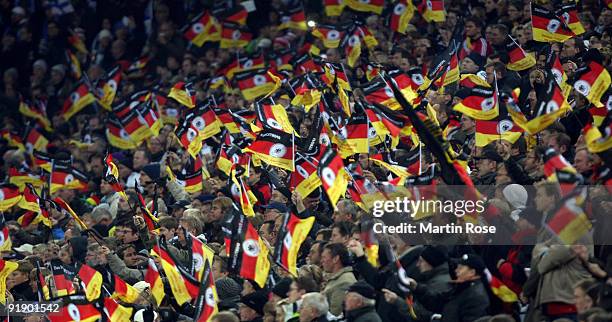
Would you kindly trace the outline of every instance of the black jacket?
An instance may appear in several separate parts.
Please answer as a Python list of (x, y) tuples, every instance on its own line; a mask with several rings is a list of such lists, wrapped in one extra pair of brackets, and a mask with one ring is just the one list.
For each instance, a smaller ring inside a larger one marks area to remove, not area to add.
[(375, 308), (372, 306), (366, 306), (346, 312), (346, 322), (382, 322), (381, 318), (376, 312)]
[(479, 318), (488, 315), (487, 310), (490, 304), (488, 295), (482, 280), (476, 280), (457, 284), (454, 284), (452, 290), (445, 292), (436, 292), (421, 284), (414, 290), (415, 298), (427, 308), (433, 311), (442, 311), (442, 322), (471, 322)]
[(11, 295), (12, 294), (15, 301), (37, 301), (38, 299), (37, 293), (34, 292), (31, 287), (29, 283), (29, 281), (27, 281), (13, 287), (10, 291)]

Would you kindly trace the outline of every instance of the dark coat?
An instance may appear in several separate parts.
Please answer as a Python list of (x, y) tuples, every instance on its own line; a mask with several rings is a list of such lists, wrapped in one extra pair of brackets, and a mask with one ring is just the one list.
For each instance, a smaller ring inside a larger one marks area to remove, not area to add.
[(37, 293), (34, 292), (31, 287), (29, 283), (29, 281), (27, 281), (13, 287), (10, 292), (12, 295), (15, 301), (37, 301), (38, 299)]
[(490, 304), (487, 292), (481, 280), (475, 280), (452, 285), (452, 290), (445, 292), (436, 292), (430, 289), (425, 285), (421, 284), (414, 290), (415, 298), (426, 307), (433, 311), (442, 311), (442, 317), (441, 321), (446, 322), (470, 322), (487, 315), (487, 310)]
[(375, 307), (371, 306), (368, 306), (356, 309), (346, 312), (346, 322), (382, 322), (381, 318), (376, 312)]

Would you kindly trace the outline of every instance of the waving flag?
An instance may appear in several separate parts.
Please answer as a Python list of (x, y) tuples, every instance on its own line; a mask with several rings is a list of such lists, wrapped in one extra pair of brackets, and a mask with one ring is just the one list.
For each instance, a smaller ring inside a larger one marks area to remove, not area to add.
[(273, 105), (263, 104), (256, 104), (256, 111), (257, 117), (255, 125), (260, 128), (269, 128), (282, 131), (288, 133), (295, 133), (295, 131), (289, 120), (285, 109), (282, 105), (278, 104)]
[(545, 85), (536, 93), (537, 99), (535, 116), (532, 120), (528, 120), (517, 105), (510, 99), (508, 111), (514, 122), (530, 134), (534, 134), (540, 132), (554, 122), (571, 109), (559, 87), (554, 77), (549, 73), (545, 81)]
[(196, 311), (194, 315), (194, 322), (209, 322), (214, 315), (218, 312), (217, 304), (219, 300), (218, 297), (214, 281), (214, 277), (212, 271), (210, 263), (206, 262), (202, 273), (203, 277), (199, 293), (195, 303)]
[(313, 36), (320, 39), (323, 43), (326, 48), (338, 48), (346, 32), (333, 25), (320, 24), (315, 27), (312, 32), (311, 32)]
[(256, 282), (260, 287), (264, 287), (268, 278), (271, 264), (268, 258), (269, 250), (255, 228), (245, 216), (241, 214), (234, 214), (232, 226), (233, 228), (231, 236), (229, 260), (229, 270), (244, 279), (248, 279)]
[(117, 66), (109, 72), (105, 80), (101, 81), (101, 88), (99, 88), (98, 102), (103, 106), (106, 110), (111, 111), (111, 106), (115, 98), (121, 79), (121, 72), (119, 66)]
[(325, 15), (330, 16), (339, 16), (342, 12), (346, 4), (344, 0), (323, 0)]
[(344, 0), (345, 5), (350, 8), (356, 11), (363, 12), (369, 12), (374, 13), (380, 15), (384, 8), (385, 0)]
[(258, 133), (255, 141), (248, 147), (244, 151), (252, 153), (256, 157), (269, 164), (278, 167), (291, 171), (294, 171), (294, 151), (295, 147), (294, 142), (294, 135), (283, 132), (269, 129), (271, 130), (264, 130)]
[(322, 184), (334, 208), (339, 198), (345, 194), (347, 188), (348, 182), (346, 171), (341, 157), (329, 146), (321, 158), (317, 171), (318, 175), (321, 179)]
[(72, 295), (67, 297), (62, 301), (62, 305), (58, 313), (49, 314), (49, 320), (52, 322), (93, 322), (101, 320), (101, 313), (95, 306), (88, 301), (84, 295)]
[(39, 100), (32, 103), (27, 103), (22, 99), (20, 99), (19, 108), (19, 112), (23, 115), (30, 118), (37, 120), (39, 124), (43, 126), (46, 131), (50, 132), (53, 130), (50, 121), (46, 115), (46, 102)]
[(498, 116), (499, 112), (498, 103), (498, 97), (494, 89), (489, 86), (491, 85), (484, 86), (482, 84), (474, 87), (462, 93), (457, 93), (458, 97), (462, 98), (461, 102), (453, 106), (453, 110), (460, 112), (474, 119), (483, 120), (491, 120)]
[(129, 321), (132, 315), (133, 308), (120, 305), (115, 300), (111, 298), (105, 297), (103, 301), (104, 306), (102, 311), (104, 312), (110, 322), (116, 322)]
[(360, 33), (359, 32), (360, 28), (355, 28), (350, 34), (346, 36), (342, 42), (342, 46), (344, 50), (346, 57), (347, 64), (351, 67), (355, 67), (360, 57), (362, 49)]
[(278, 235), (278, 240), (276, 244), (274, 257), (276, 262), (288, 270), (293, 276), (297, 276), (297, 259), (298, 253), (302, 244), (307, 237), (315, 221), (315, 217), (311, 216), (307, 218), (300, 218), (292, 213), (291, 212), (284, 214), (284, 220)]
[(321, 181), (317, 174), (317, 160), (307, 155), (302, 155), (298, 153), (296, 159), (296, 170), (290, 173), (289, 186), (293, 188), (303, 196), (307, 196), (321, 185)]
[(187, 150), (190, 155), (194, 158), (199, 154), (202, 147), (202, 139), (200, 135), (198, 130), (191, 124), (191, 120), (187, 119), (178, 127), (175, 133), (179, 139), (183, 147)]
[(257, 98), (268, 94), (277, 88), (277, 84), (273, 78), (272, 78), (265, 67), (236, 73), (235, 78), (243, 96), (247, 100), (253, 100)]
[(144, 277), (144, 281), (145, 281), (151, 285), (151, 293), (158, 306), (160, 304), (165, 296), (164, 286), (159, 272), (157, 266), (153, 260), (149, 258), (148, 261), (148, 265), (147, 270)]
[(391, 11), (388, 17), (388, 21), (387, 23), (392, 30), (399, 33), (405, 34), (408, 26), (414, 14), (415, 8), (413, 2), (410, 0), (401, 0), (396, 3), (391, 4)]
[(9, 275), (19, 267), (18, 262), (0, 260), (0, 302), (2, 303), (6, 303), (6, 280)]
[(601, 99), (605, 92), (610, 88), (611, 82), (611, 78), (609, 73), (606, 68), (596, 61), (589, 61), (587, 65), (575, 71), (575, 81), (573, 86), (575, 90), (587, 98), (591, 103), (597, 107), (603, 106)]
[(60, 297), (73, 294), (76, 292), (72, 281), (76, 273), (73, 268), (66, 265), (58, 259), (52, 259), (49, 264), (49, 267), (52, 274), (52, 280), (53, 280), (56, 292), (55, 297)]
[(85, 291), (86, 297), (88, 301), (92, 302), (96, 300), (100, 297), (103, 280), (101, 273), (86, 264), (82, 264), (77, 274), (80, 280)]
[(119, 149), (128, 150), (135, 149), (137, 145), (133, 139), (132, 139), (119, 120), (115, 116), (110, 116), (106, 124), (106, 136), (108, 140), (110, 145)]
[(533, 67), (536, 63), (534, 55), (526, 53), (520, 46), (512, 36), (508, 35), (507, 40), (505, 46), (509, 56), (509, 61), (507, 65), (508, 69), (515, 71), (521, 71)]
[(244, 47), (252, 40), (253, 36), (246, 28), (234, 23), (225, 22), (222, 25), (220, 48), (239, 48)]
[(444, 1), (440, 0), (421, 0), (417, 7), (419, 12), (427, 22), (445, 22), (445, 14)]
[(184, 37), (192, 43), (198, 47), (201, 47), (205, 42), (210, 41), (219, 41), (221, 29), (219, 24), (214, 16), (210, 15), (210, 12), (205, 11), (197, 16), (184, 28), (183, 33)]
[[(12, 251), (12, 243), (11, 239), (9, 235), (9, 230), (7, 226), (6, 225), (5, 219), (3, 214), (0, 214), (0, 251), (5, 252)], [(1, 187), (0, 189), (0, 193), (4, 193), (6, 187)], [(3, 200), (0, 200), (0, 208), (2, 205)], [(0, 210), (0, 211), (4, 211), (5, 210)]]
[(75, 80), (76, 79), (80, 79), (82, 75), (81, 65), (79, 61), (77, 56), (68, 49), (66, 51), (66, 57), (71, 73)]
[(183, 304), (191, 301), (198, 296), (199, 288), (200, 283), (188, 274), (183, 274), (186, 273), (183, 267), (171, 256), (163, 242), (158, 245), (155, 245), (151, 251), (151, 255), (158, 257), (161, 263), (171, 288), (174, 298), (179, 305), (183, 305)]
[(40, 205), (40, 198), (31, 184), (26, 184), (24, 189), (22, 198), (17, 205), (19, 208), (31, 211), (37, 214), (41, 212)]
[(281, 12), (281, 22), (278, 28), (279, 30), (288, 29), (304, 30), (304, 31), (308, 30), (304, 10), (301, 4), (291, 8), (285, 12)]
[(562, 18), (545, 8), (532, 3), (531, 11), (532, 17), (533, 38), (535, 41), (546, 42), (562, 42), (575, 36), (574, 32), (569, 28)]
[(123, 302), (130, 303), (134, 303), (138, 299), (139, 293), (134, 287), (128, 284), (124, 281), (117, 275), (114, 275), (113, 292), (112, 296), (114, 299), (118, 299)]
[(571, 193), (562, 199), (559, 204), (553, 215), (546, 219), (545, 227), (551, 232), (565, 245), (572, 245), (591, 230), (592, 224), (585, 212), (583, 207), (588, 193), (586, 187), (581, 186), (577, 188)]
[(95, 97), (90, 91), (89, 87), (84, 80), (80, 80), (77, 84), (75, 88), (68, 98), (64, 102), (63, 107), (61, 113), (62, 117), (67, 121), (74, 115), (82, 110), (89, 105), (95, 102)]
[(31, 153), (35, 150), (47, 151), (46, 150), (49, 143), (48, 139), (37, 129), (33, 127), (28, 127), (24, 136), (25, 140), (25, 146), (27, 153)]
[(509, 114), (508, 115), (506, 104), (502, 102), (499, 105), (499, 114), (493, 120), (475, 120), (475, 136), (476, 146), (483, 147), (492, 142), (503, 139), (513, 144), (519, 139), (524, 131), (522, 128), (515, 124)]
[(117, 167), (112, 159), (112, 154), (108, 153), (105, 158), (105, 180), (110, 183), (112, 187), (125, 201), (129, 200), (123, 188), (120, 183), (119, 172)]
[(71, 29), (69, 29), (68, 42), (71, 45), (79, 52), (84, 54), (88, 54), (88, 51), (85, 44), (78, 34), (76, 33)]
[(556, 15), (562, 18), (563, 22), (568, 26), (575, 35), (584, 34), (585, 30), (579, 19), (578, 15), (578, 11), (575, 3), (562, 4), (561, 8), (556, 11)]
[(194, 108), (196, 103), (195, 91), (192, 88), (192, 83), (186, 83), (181, 81), (175, 84), (168, 95), (169, 98), (172, 98), (183, 105), (189, 108)]

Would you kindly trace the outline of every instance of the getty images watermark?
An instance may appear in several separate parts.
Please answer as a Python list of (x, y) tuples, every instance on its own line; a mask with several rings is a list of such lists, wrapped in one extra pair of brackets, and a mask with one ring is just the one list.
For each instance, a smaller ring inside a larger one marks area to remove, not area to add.
[(486, 202), (483, 200), (434, 200), (402, 198), (398, 197), (394, 200), (378, 200), (373, 202), (373, 217), (380, 218), (387, 214), (407, 216), (414, 220), (410, 222), (401, 222), (393, 224), (381, 222), (374, 223), (373, 227), (374, 233), (394, 234), (495, 234), (497, 229), (495, 226), (483, 225), (478, 225), (467, 221), (462, 225), (452, 222), (440, 223), (436, 224), (430, 221), (424, 220), (415, 220), (421, 217), (427, 218), (434, 214), (437, 215), (451, 215), (460, 218), (466, 215), (477, 216), (482, 215), (486, 210)]

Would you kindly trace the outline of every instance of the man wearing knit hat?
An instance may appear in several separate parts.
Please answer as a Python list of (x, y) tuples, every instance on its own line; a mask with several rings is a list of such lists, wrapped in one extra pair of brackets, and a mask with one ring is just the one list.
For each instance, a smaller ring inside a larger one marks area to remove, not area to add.
[(350, 286), (344, 300), (346, 321), (351, 322), (373, 322), (382, 321), (375, 309), (376, 303), (376, 297), (377, 295), (375, 289), (367, 283), (363, 281), (358, 281)]

